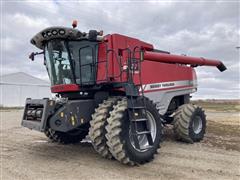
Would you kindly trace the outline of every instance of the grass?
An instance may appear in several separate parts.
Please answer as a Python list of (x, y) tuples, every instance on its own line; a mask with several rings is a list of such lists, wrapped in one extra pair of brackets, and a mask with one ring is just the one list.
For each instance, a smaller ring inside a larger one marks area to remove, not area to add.
[(25, 108), (23, 107), (4, 107), (0, 106), (0, 110), (20, 110)]
[(236, 112), (240, 112), (240, 101), (233, 101), (227, 100), (223, 101), (217, 100), (196, 100), (198, 101), (193, 101), (191, 102), (202, 107), (205, 109), (219, 111)]

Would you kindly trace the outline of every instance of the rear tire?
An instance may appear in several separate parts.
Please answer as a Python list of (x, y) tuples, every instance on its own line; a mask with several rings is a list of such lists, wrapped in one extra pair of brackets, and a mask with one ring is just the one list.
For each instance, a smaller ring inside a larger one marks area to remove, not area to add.
[(50, 142), (56, 142), (62, 144), (73, 144), (78, 143), (84, 139), (88, 134), (88, 132), (89, 124), (86, 124), (81, 127), (81, 130), (77, 129), (70, 132), (62, 132), (56, 131), (50, 128), (49, 128), (44, 132), (47, 137), (52, 141)]
[(107, 143), (106, 145), (107, 140), (105, 136), (106, 132), (105, 127), (107, 123), (107, 119), (110, 115), (109, 112), (113, 109), (113, 105), (118, 101), (117, 97), (111, 97), (106, 100), (104, 100), (102, 104), (100, 104), (98, 108), (95, 109), (95, 113), (92, 115), (92, 119), (90, 122), (89, 136), (92, 142), (94, 148), (102, 157), (110, 159), (112, 158), (112, 155), (108, 148)]
[(154, 154), (156, 154), (159, 147), (162, 136), (162, 128), (161, 119), (159, 114), (155, 106), (151, 101), (146, 98), (145, 97), (146, 109), (154, 118), (156, 126), (156, 132), (155, 139), (153, 139), (153, 146), (149, 149), (144, 150), (146, 151), (139, 151), (135, 148), (131, 142), (130, 133), (129, 135), (130, 121), (128, 116), (127, 103), (127, 99), (125, 98), (119, 101), (118, 101), (117, 105), (114, 106), (113, 111), (110, 112), (110, 116), (107, 120), (108, 124), (106, 127), (107, 132), (106, 136), (107, 140), (107, 144), (113, 156), (119, 161), (124, 164), (132, 165), (139, 164), (143, 164), (150, 161), (154, 159)]
[(173, 128), (175, 136), (176, 139), (179, 140), (190, 143), (198, 142), (202, 140), (204, 136), (206, 129), (206, 116), (204, 112), (201, 107), (191, 104), (183, 104), (185, 105), (180, 106), (175, 113), (174, 118), (173, 124), (174, 128)]

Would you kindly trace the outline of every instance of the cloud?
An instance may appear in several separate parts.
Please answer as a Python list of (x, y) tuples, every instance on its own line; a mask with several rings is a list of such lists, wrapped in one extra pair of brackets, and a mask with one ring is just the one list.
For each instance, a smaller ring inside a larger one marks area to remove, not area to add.
[(105, 33), (119, 33), (138, 38), (144, 41), (154, 44), (154, 47), (169, 51), (175, 54), (186, 54), (192, 56), (201, 56), (221, 60), (227, 65), (228, 70), (221, 74), (216, 68), (208, 67), (202, 67), (196, 68), (198, 76), (199, 90), (193, 97), (198, 98), (239, 98), (239, 71), (240, 67), (239, 58), (240, 52), (235, 47), (240, 45), (239, 38), (240, 34), (239, 21), (240, 23), (239, 6), (240, 2), (193, 2), (195, 3), (185, 2), (166, 1), (160, 2), (156, 1), (144, 2), (118, 2), (76, 1), (31, 1), (7, 1), (3, 2), (2, 15), (3, 20), (2, 25), (3, 32), (1, 35), (3, 59), (1, 64), (3, 73), (10, 73), (18, 71), (22, 71), (47, 80), (47, 74), (41, 58), (39, 56), (34, 62), (28, 61), (28, 54), (33, 51), (39, 51), (29, 43), (31, 37), (44, 28), (55, 25), (70, 26), (73, 19), (77, 19), (79, 22), (78, 28), (85, 32), (91, 29), (103, 29)]
[(16, 14), (12, 15), (14, 16), (8, 15), (7, 19), (9, 19), (9, 22), (13, 22), (18, 26), (23, 26), (27, 28), (42, 28), (44, 26), (49, 26), (49, 23), (47, 19), (45, 18), (33, 18), (28, 16), (24, 14), (23, 14), (16, 13)]

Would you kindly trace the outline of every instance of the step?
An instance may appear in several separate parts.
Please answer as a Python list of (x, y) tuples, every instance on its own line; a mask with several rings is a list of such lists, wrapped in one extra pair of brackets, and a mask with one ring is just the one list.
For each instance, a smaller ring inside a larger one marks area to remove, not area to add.
[(145, 107), (143, 106), (137, 106), (133, 107), (127, 107), (130, 109), (145, 109)]
[(139, 118), (137, 119), (132, 119), (133, 122), (137, 122), (148, 121), (148, 119), (144, 118)]
[(143, 150), (144, 150), (152, 148), (154, 146), (148, 145), (143, 148), (140, 149)]
[(149, 131), (140, 131), (142, 132), (137, 132), (137, 135), (147, 134), (151, 134), (151, 132)]

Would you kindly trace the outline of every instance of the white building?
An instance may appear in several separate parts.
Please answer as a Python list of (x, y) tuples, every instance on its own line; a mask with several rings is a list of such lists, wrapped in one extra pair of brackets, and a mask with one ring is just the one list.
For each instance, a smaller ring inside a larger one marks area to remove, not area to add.
[(18, 72), (18, 73), (9, 74), (1, 76), (0, 77), (0, 106), (9, 107), (24, 106), (26, 98), (30, 98), (41, 99), (45, 97), (51, 97), (50, 87), (50, 83), (22, 72)]

